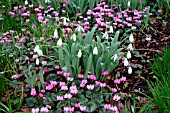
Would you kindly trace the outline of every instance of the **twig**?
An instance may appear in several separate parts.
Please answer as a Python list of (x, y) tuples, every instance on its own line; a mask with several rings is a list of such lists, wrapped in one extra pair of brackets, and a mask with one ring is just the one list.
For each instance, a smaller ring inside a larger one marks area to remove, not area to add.
[(151, 51), (156, 52), (160, 54), (162, 54), (162, 52), (158, 50), (146, 49), (135, 49), (134, 52), (135, 50), (140, 51)]

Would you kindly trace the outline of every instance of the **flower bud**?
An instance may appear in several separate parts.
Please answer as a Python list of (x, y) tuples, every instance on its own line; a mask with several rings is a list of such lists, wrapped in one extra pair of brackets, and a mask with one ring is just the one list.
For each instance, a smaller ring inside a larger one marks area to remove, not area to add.
[(130, 59), (131, 57), (131, 52), (129, 50), (127, 54), (127, 59)]
[(58, 46), (62, 46), (62, 39), (60, 38), (57, 43)]
[(129, 62), (128, 64), (128, 61), (126, 57), (124, 61), (124, 66), (128, 66)]
[(134, 41), (134, 39), (133, 34), (130, 34), (129, 39), (130, 43), (133, 43)]
[(98, 53), (98, 48), (96, 47), (94, 47), (93, 51), (93, 55), (97, 55)]
[(81, 50), (79, 50), (77, 55), (80, 59), (82, 55), (82, 54)]
[(132, 68), (130, 66), (128, 69), (128, 74), (132, 74)]

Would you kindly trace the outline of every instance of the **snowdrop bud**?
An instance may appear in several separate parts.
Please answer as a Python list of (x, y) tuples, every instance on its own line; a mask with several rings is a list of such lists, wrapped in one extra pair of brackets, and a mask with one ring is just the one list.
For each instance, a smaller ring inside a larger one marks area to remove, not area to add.
[(128, 7), (130, 7), (130, 1), (128, 1)]
[(114, 27), (110, 26), (110, 31), (108, 32), (113, 33), (113, 28)]
[(34, 52), (37, 52), (39, 49), (39, 45), (36, 45), (35, 49), (34, 47)]
[(93, 51), (93, 55), (97, 55), (98, 53), (98, 48), (96, 47), (94, 47)]
[(74, 34), (71, 36), (71, 40), (72, 38), (75, 42), (76, 40), (76, 34)]
[(128, 61), (126, 57), (124, 61), (124, 66), (128, 66), (129, 62), (128, 64)]
[(42, 56), (43, 54), (42, 50), (39, 49), (37, 52), (39, 56)]
[(128, 74), (132, 74), (132, 68), (130, 66), (128, 69)]
[(37, 57), (36, 61), (36, 65), (39, 65), (39, 59)]
[(131, 33), (129, 39), (130, 43), (133, 43), (134, 41), (133, 33), (132, 35)]
[(116, 54), (112, 57), (115, 62), (118, 58), (118, 55)]
[(28, 1), (26, 0), (25, 1), (25, 5), (28, 5)]
[(58, 32), (56, 28), (54, 32), (54, 37), (58, 38)]
[(57, 43), (58, 46), (62, 46), (62, 39), (60, 38)]
[(77, 57), (78, 56), (80, 59), (82, 55), (82, 51), (80, 50), (79, 49)]
[(127, 54), (127, 59), (130, 59), (131, 57), (131, 52), (129, 50)]
[(133, 49), (131, 42), (128, 46), (128, 49), (131, 50)]

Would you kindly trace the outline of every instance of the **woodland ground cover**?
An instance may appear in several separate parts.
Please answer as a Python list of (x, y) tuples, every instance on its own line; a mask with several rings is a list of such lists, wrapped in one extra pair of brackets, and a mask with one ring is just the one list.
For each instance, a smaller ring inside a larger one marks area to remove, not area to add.
[(0, 0), (0, 83), (0, 111), (6, 113), (18, 113), (22, 112), (43, 113), (79, 113), (83, 112), (116, 113), (156, 113), (165, 113), (170, 111), (170, 97), (169, 93), (170, 77), (170, 65), (168, 62), (170, 59), (170, 20), (169, 16), (170, 5), (170, 1), (166, 0), (157, 0), (153, 1), (145, 0), (43, 0)]

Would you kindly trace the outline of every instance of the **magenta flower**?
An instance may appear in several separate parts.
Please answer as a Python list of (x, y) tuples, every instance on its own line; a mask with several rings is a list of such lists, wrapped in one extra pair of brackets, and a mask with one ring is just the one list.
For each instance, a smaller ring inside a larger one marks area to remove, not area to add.
[(117, 80), (114, 80), (115, 85), (116, 84), (120, 84), (120, 80), (119, 79), (115, 79)]
[(17, 79), (20, 78), (21, 75), (20, 74), (16, 74), (12, 76), (13, 79)]
[(117, 89), (116, 88), (112, 88), (112, 93), (116, 93), (117, 91)]
[(106, 87), (106, 83), (100, 83), (100, 86), (101, 88)]
[(34, 87), (32, 90), (31, 88), (31, 92), (30, 95), (35, 96), (36, 95), (36, 91)]
[(18, 59), (16, 59), (15, 62), (17, 62), (17, 63), (21, 61)]
[(118, 110), (119, 109), (115, 106), (113, 107), (112, 105), (111, 109), (113, 113), (119, 113)]
[(80, 108), (81, 104), (80, 106), (80, 103), (79, 103), (75, 104), (76, 109), (77, 108)]
[(30, 88), (30, 84), (26, 84), (26, 88)]
[(126, 77), (122, 77), (118, 80), (120, 80), (120, 82), (125, 82), (126, 81)]
[(118, 108), (122, 110), (124, 109), (124, 107), (122, 103), (120, 103), (119, 105), (118, 103)]
[(78, 74), (78, 78), (84, 78), (84, 75), (82, 74)]
[(68, 87), (64, 85), (65, 86), (60, 87), (62, 88), (60, 89), (65, 91), (68, 90)]
[(45, 90), (43, 89), (39, 92), (44, 93), (45, 93)]
[(74, 107), (69, 107), (68, 110), (70, 113), (73, 113), (74, 111)]
[(101, 82), (97, 81), (95, 81), (96, 86), (100, 86)]
[(50, 109), (51, 109), (51, 106), (50, 105), (46, 105), (47, 108)]
[(51, 85), (46, 86), (46, 90), (52, 90), (53, 89), (53, 85), (49, 84)]
[(57, 84), (57, 82), (52, 80), (50, 80), (50, 83), (54, 88)]
[(84, 112), (86, 110), (86, 106), (80, 106), (80, 111)]
[(87, 80), (82, 80), (81, 84), (84, 84), (84, 86), (87, 82)]
[(47, 63), (47, 61), (42, 61), (42, 65), (46, 65)]
[(55, 69), (60, 69), (60, 66), (56, 65), (58, 66), (55, 66)]
[(105, 76), (109, 74), (109, 72), (108, 71), (104, 71), (103, 73), (102, 71), (102, 75)]
[(111, 109), (111, 105), (109, 104), (105, 104), (104, 107), (105, 110), (110, 110)]
[(67, 76), (67, 81), (71, 82), (72, 80), (73, 82), (74, 78), (68, 77)]
[(60, 87), (65, 86), (65, 82), (60, 82), (59, 85)]
[(68, 77), (70, 76), (70, 73), (68, 72), (64, 72), (63, 76)]

